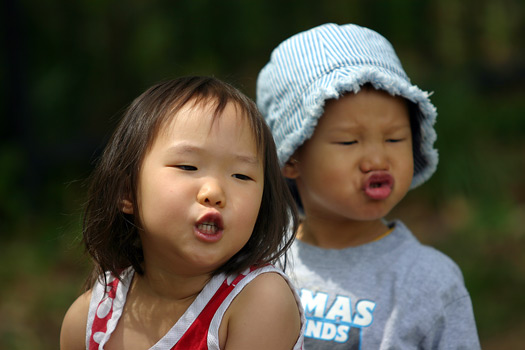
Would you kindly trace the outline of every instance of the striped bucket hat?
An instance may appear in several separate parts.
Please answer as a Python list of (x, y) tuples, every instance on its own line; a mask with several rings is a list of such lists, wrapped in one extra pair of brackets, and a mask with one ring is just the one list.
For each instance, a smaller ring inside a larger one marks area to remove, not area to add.
[(271, 129), (277, 146), (280, 165), (283, 166), (296, 149), (312, 136), (318, 120), (323, 113), (324, 104), (327, 99), (334, 99), (348, 92), (358, 92), (362, 85), (369, 83), (377, 89), (386, 91), (395, 96), (401, 96), (414, 103), (413, 113), (417, 113), (415, 120), (419, 122), (414, 135), (414, 176), (410, 188), (415, 188), (430, 178), (437, 168), (438, 155), (433, 146), (436, 139), (436, 133), (433, 126), (437, 115), (436, 110), (429, 99), (429, 94), (411, 83), (389, 41), (375, 31), (352, 24), (340, 25), (329, 23), (297, 34), (284, 41), (272, 52), (270, 60), (258, 75), (256, 95), (257, 104)]

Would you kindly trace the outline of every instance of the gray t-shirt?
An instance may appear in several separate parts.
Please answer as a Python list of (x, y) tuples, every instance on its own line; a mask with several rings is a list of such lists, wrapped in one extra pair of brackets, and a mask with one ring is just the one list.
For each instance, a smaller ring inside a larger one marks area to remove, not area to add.
[(306, 315), (305, 350), (325, 349), (375, 349), (479, 349), (480, 345), (473, 314), (471, 299), (465, 287), (461, 271), (451, 259), (433, 248), (421, 244), (401, 221), (394, 221), (394, 231), (380, 240), (356, 247), (341, 249), (322, 249), (296, 240), (291, 249), (291, 265), (287, 271), (298, 290)]

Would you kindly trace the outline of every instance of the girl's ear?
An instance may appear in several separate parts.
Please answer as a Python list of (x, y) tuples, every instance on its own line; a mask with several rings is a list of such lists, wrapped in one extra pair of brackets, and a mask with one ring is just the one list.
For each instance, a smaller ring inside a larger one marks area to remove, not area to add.
[(133, 214), (133, 203), (128, 199), (123, 199), (121, 202), (121, 209), (123, 213), (128, 214)]
[(285, 164), (285, 165), (282, 170), (283, 175), (287, 178), (292, 179), (296, 179), (299, 175), (299, 171), (298, 166), (299, 162), (293, 155)]
[(121, 199), (121, 204), (120, 208), (123, 213), (133, 215), (134, 212), (131, 191), (131, 183), (129, 175), (124, 179), (124, 184), (125, 186), (123, 190), (122, 194), (124, 198)]

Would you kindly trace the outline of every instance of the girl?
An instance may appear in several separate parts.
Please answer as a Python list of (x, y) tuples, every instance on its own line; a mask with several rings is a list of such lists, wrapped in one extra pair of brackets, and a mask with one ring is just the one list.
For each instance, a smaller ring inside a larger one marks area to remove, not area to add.
[(133, 101), (108, 144), (92, 176), (83, 229), (84, 243), (95, 264), (94, 272), (87, 282), (88, 290), (74, 302), (64, 318), (61, 334), (61, 349), (302, 349), (303, 317), (299, 300), (284, 274), (270, 264), (279, 260), (291, 243), (290, 226), (296, 227), (296, 214), (292, 199), (281, 176), (272, 137), (253, 102), (233, 87), (214, 78), (186, 77), (155, 85)]

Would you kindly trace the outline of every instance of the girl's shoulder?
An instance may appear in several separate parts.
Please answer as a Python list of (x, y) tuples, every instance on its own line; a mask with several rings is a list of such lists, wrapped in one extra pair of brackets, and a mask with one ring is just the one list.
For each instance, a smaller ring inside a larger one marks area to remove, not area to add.
[(61, 350), (86, 349), (86, 339), (88, 322), (93, 322), (94, 312), (99, 301), (112, 290), (116, 290), (118, 285), (121, 290), (126, 291), (133, 276), (133, 270), (129, 268), (122, 271), (121, 275), (117, 278), (108, 272), (98, 277), (91, 288), (76, 299), (66, 313), (63, 320), (60, 337)]
[(228, 329), (228, 337), (227, 342), (229, 346), (236, 345), (242, 348), (273, 349), (292, 349), (300, 337), (302, 326), (302, 310), (292, 286), (285, 275), (275, 268), (258, 274), (245, 286), (232, 303), (225, 315)]
[(60, 338), (60, 349), (64, 350), (85, 349), (86, 343), (86, 327), (90, 302), (92, 293), (91, 289), (77, 298), (69, 308), (64, 317), (61, 329)]

